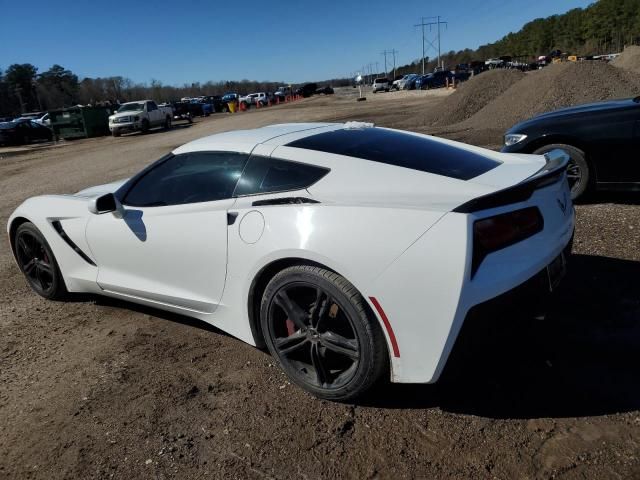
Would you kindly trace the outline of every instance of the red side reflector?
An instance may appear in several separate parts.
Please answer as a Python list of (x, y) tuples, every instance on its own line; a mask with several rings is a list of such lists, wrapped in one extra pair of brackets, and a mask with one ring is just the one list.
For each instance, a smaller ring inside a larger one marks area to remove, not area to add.
[(392, 347), (394, 357), (400, 357), (400, 354), (396, 338), (388, 318), (378, 301), (375, 297), (369, 297), (375, 308), (382, 319), (388, 334)]

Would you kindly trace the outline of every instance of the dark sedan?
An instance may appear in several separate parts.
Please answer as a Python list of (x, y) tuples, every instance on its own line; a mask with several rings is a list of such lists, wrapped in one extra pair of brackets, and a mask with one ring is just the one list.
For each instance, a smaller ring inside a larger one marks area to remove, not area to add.
[(571, 107), (543, 114), (518, 124), (505, 133), (503, 152), (543, 154), (554, 149), (561, 149), (567, 152), (571, 158), (568, 168), (568, 177), (573, 198), (576, 199), (594, 189), (623, 189), (640, 190), (640, 96), (633, 99), (615, 100)]
[(18, 145), (29, 144), (37, 140), (51, 141), (53, 138), (53, 132), (47, 127), (29, 119), (23, 119), (4, 123), (0, 123), (0, 145)]

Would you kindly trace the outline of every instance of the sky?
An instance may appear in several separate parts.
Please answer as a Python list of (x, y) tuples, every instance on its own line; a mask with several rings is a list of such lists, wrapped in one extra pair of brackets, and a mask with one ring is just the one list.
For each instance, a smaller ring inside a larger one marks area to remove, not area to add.
[[(442, 52), (471, 48), (498, 40), (509, 32), (518, 30), (529, 21), (593, 3), (581, 0), (463, 0), (341, 1), (327, 0), (276, 2), (248, 0), (236, 3), (211, 0), (108, 0), (45, 0), (0, 0), (0, 70), (13, 63), (32, 63), (42, 72), (57, 63), (71, 70), (81, 78), (120, 75), (138, 82), (149, 82), (153, 79), (172, 85), (199, 82), (242, 79), (299, 82), (349, 76), (368, 64), (378, 62), (378, 72), (384, 71), (383, 50), (397, 49), (396, 64), (401, 65), (421, 57), (421, 29), (413, 26), (423, 17), (439, 16), (449, 23), (441, 29)], [(425, 54), (434, 59), (437, 52), (430, 48)], [(387, 58), (389, 70), (392, 58), (389, 54)]]

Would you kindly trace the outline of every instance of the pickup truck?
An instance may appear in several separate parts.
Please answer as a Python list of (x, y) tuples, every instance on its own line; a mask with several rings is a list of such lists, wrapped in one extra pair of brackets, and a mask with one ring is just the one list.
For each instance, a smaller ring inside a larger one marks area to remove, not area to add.
[(170, 128), (173, 115), (173, 109), (169, 106), (163, 106), (159, 107), (154, 101), (148, 100), (142, 100), (122, 104), (115, 114), (109, 117), (109, 128), (113, 136), (117, 137), (126, 132), (140, 131), (146, 133), (150, 128), (159, 127)]
[(261, 106), (267, 105), (268, 101), (268, 97), (266, 93), (262, 92), (260, 93), (253, 93), (239, 98), (239, 103), (244, 103), (246, 107), (256, 106), (259, 102)]

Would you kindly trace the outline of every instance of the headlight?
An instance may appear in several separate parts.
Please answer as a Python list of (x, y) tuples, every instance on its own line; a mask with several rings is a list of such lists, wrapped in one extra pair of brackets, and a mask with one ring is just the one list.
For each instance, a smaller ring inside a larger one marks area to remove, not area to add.
[(523, 134), (507, 134), (504, 138), (504, 142), (505, 146), (511, 146), (521, 142), (522, 141), (527, 138), (527, 135)]

